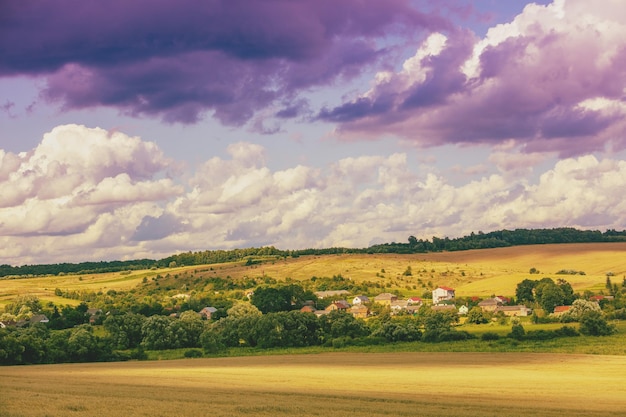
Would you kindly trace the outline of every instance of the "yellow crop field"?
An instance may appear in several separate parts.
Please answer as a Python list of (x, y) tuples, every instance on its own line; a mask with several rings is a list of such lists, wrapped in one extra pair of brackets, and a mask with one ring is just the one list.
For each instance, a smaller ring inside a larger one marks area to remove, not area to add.
[[(538, 279), (543, 277), (562, 278), (571, 283), (575, 291), (600, 290), (604, 288), (607, 273), (613, 273), (613, 282), (620, 284), (626, 275), (626, 243), (588, 243), (521, 246), (505, 248), (450, 252), (403, 255), (391, 254), (357, 254), (309, 256), (268, 261), (248, 267), (244, 262), (170, 268), (159, 270), (135, 271), (129, 274), (113, 273), (56, 276), (14, 279), (0, 279), (0, 304), (5, 304), (18, 295), (33, 294), (43, 300), (66, 304), (74, 301), (54, 296), (54, 289), (89, 291), (128, 290), (140, 284), (144, 278), (150, 279), (158, 274), (193, 274), (198, 277), (208, 277), (217, 276), (236, 279), (244, 277), (258, 278), (266, 276), (281, 281), (291, 278), (296, 281), (307, 280), (313, 277), (331, 277), (337, 274), (358, 282), (378, 283), (382, 287), (394, 289), (404, 295), (420, 295), (429, 288), (439, 285), (455, 287), (457, 296), (467, 296), (514, 295), (517, 283), (527, 278)], [(556, 275), (559, 270), (583, 271), (584, 275)], [(530, 268), (538, 270), (539, 274), (529, 275)], [(410, 277), (404, 274), (408, 267), (412, 268)]]
[(0, 414), (6, 417), (103, 416), (118, 417), (141, 416), (286, 416), (307, 415), (318, 416), (341, 415), (395, 416), (619, 416), (626, 410), (626, 389), (623, 372), (626, 367), (626, 356), (506, 353), (327, 353), (323, 354), (200, 359), (169, 361), (0, 367)]

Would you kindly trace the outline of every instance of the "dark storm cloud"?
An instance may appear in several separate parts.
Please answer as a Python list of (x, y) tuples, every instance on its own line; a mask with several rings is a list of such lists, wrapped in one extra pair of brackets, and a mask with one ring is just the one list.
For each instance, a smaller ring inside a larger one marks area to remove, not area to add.
[(165, 121), (194, 123), (207, 111), (213, 111), (223, 123), (237, 125), (249, 120), (254, 112), (281, 96), (292, 94), (301, 88), (328, 83), (339, 75), (349, 77), (358, 74), (363, 67), (377, 60), (385, 50), (374, 41), (389, 34), (411, 33), (445, 27), (445, 20), (420, 13), (405, 0), (372, 0), (364, 4), (359, 0), (332, 1), (328, 0), (293, 1), (281, 0), (183, 0), (174, 2), (161, 0), (109, 1), (26, 0), (17, 2), (3, 2), (0, 9), (0, 76), (27, 74), (50, 77), (44, 96), (60, 102), (64, 108), (82, 108), (102, 105), (118, 108), (124, 113), (162, 117)]

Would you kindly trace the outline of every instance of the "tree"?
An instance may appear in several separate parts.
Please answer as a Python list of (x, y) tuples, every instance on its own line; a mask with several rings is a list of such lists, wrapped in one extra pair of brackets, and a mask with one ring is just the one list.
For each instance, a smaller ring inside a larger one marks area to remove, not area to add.
[(512, 338), (517, 340), (521, 340), (525, 337), (526, 333), (524, 328), (520, 323), (516, 323), (514, 324), (513, 324), (511, 329), (511, 333), (509, 333), (507, 337)]
[(535, 299), (546, 313), (550, 313), (554, 311), (554, 306), (563, 305), (565, 300), (565, 295), (562, 288), (558, 285), (550, 278), (543, 278), (537, 285), (535, 288)]
[(248, 302), (241, 302), (234, 304), (231, 308), (227, 310), (228, 317), (239, 318), (249, 316), (258, 316), (262, 315), (261, 311), (254, 305)]
[(356, 338), (366, 336), (370, 333), (370, 331), (366, 324), (362, 319), (358, 319), (348, 313), (337, 310), (325, 315), (321, 316), (319, 320), (324, 340), (330, 340), (341, 337)]
[(173, 318), (162, 316), (151, 316), (145, 320), (142, 326), (142, 339), (141, 346), (146, 349), (157, 350), (170, 349), (180, 347), (177, 339), (176, 338), (177, 335), (172, 332), (172, 324)]
[(535, 299), (533, 293), (535, 287), (538, 281), (527, 279), (525, 279), (519, 283), (516, 288), (516, 297), (519, 302), (523, 302), (532, 303)]
[(435, 311), (431, 309), (425, 308), (421, 310), (420, 321), (424, 328), (424, 334), (422, 339), (426, 341), (439, 341), (443, 333), (450, 332), (452, 328), (452, 324), (458, 322), (459, 318), (455, 311)]
[(205, 328), (201, 317), (195, 312), (190, 310), (182, 313), (178, 319), (177, 324), (181, 331), (178, 340), (180, 347), (196, 347), (200, 345), (200, 337)]
[(272, 312), (285, 311), (291, 310), (292, 307), (291, 302), (291, 293), (284, 288), (264, 287), (256, 289), (251, 299), (252, 304), (255, 306), (264, 314)]
[(114, 348), (117, 349), (130, 349), (138, 347), (142, 340), (142, 327), (146, 318), (141, 315), (133, 313), (124, 313), (126, 314), (115, 315), (111, 315), (106, 318), (103, 324), (108, 333)]
[(483, 324), (488, 322), (489, 321), (487, 316), (483, 311), (481, 307), (475, 306), (468, 313), (467, 318), (467, 322), (475, 324)]
[(585, 335), (596, 336), (605, 336), (614, 333), (616, 330), (614, 326), (609, 324), (601, 311), (587, 311), (582, 314), (580, 321), (580, 332)]

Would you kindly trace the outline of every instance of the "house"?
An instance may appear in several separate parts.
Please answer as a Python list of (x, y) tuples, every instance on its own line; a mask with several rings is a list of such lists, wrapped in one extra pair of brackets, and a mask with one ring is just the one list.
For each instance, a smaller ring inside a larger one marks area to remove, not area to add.
[(459, 307), (458, 312), (459, 315), (464, 315), (468, 314), (469, 309), (467, 305), (463, 305)]
[(495, 313), (502, 313), (506, 316), (513, 317), (517, 316), (518, 317), (524, 317), (532, 315), (532, 309), (529, 308), (523, 305), (517, 305), (513, 306), (498, 306), (494, 312)]
[(317, 309), (313, 306), (311, 305), (304, 305), (300, 310), (301, 312), (305, 312), (314, 313), (316, 310)]
[(572, 306), (566, 305), (562, 306), (555, 306), (552, 316), (561, 316), (568, 312)]
[(397, 301), (398, 297), (394, 294), (388, 293), (381, 293), (374, 298), (374, 302), (380, 304), (391, 306), (392, 302)]
[(318, 291), (314, 293), (318, 298), (318, 299), (322, 299), (330, 297), (341, 296), (348, 295), (350, 291), (344, 290), (330, 290), (328, 291)]
[(500, 303), (504, 305), (509, 303), (512, 300), (509, 298), (504, 296), (498, 295), (500, 296), (493, 297), (497, 300), (501, 302)]
[(394, 300), (396, 301), (392, 301), (390, 306), (392, 314), (396, 314), (400, 312), (401, 312), (407, 308), (408, 304), (406, 300)]
[(37, 314), (32, 316), (29, 321), (30, 324), (44, 323), (48, 323), (50, 321), (49, 320), (46, 315), (41, 314)]
[(614, 296), (608, 295), (595, 295), (589, 297), (589, 301), (593, 301), (598, 302), (603, 301), (601, 300), (612, 301), (614, 298)]
[(349, 303), (345, 300), (337, 300), (332, 303), (328, 306), (326, 308), (327, 311), (345, 311), (349, 309), (350, 307)]
[(497, 308), (497, 307), (502, 305), (503, 303), (500, 298), (495, 297), (493, 298), (489, 298), (481, 301), (477, 304), (478, 308), (479, 306), (483, 312), (494, 312)]
[(441, 286), (433, 290), (432, 293), (433, 304), (436, 305), (440, 303), (441, 301), (452, 300), (455, 298), (455, 291), (453, 288)]
[(214, 307), (208, 306), (204, 308), (198, 313), (207, 320), (211, 320), (213, 313), (214, 315), (217, 311), (218, 310)]
[(350, 313), (356, 318), (360, 318), (364, 319), (368, 317), (369, 313), (369, 308), (366, 306), (362, 304), (357, 304), (352, 306), (349, 310)]
[(407, 301), (407, 305), (414, 305), (421, 306), (423, 303), (422, 299), (419, 297), (409, 297)]
[(354, 305), (358, 305), (365, 304), (370, 302), (370, 300), (367, 296), (361, 295), (354, 297), (352, 303)]

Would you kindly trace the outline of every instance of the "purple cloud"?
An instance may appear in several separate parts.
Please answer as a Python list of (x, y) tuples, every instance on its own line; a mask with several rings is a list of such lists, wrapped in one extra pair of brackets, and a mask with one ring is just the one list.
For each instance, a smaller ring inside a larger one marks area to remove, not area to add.
[(225, 124), (239, 125), (251, 118), (255, 112), (277, 99), (291, 96), (300, 89), (316, 85), (324, 85), (339, 76), (352, 77), (385, 54), (385, 49), (374, 42), (389, 35), (444, 28), (447, 24), (444, 19), (419, 12), (406, 0), (370, 0), (365, 8), (360, 0), (263, 1), (223, 0), (202, 1), (182, 0), (174, 3), (162, 0), (108, 1), (25, 0), (3, 3), (0, 18), (0, 76), (23, 74), (45, 76), (49, 81), (43, 95), (67, 108), (110, 106), (132, 115), (158, 116), (169, 122), (194, 123), (210, 110)]
[[(325, 108), (317, 114), (321, 119), (339, 123), (338, 133), (348, 139), (394, 134), (425, 146), (436, 146), (453, 143), (475, 144), (479, 143), (496, 144), (513, 140), (529, 152), (542, 151), (558, 152), (562, 156), (571, 156), (604, 149), (608, 141), (617, 149), (626, 147), (620, 140), (626, 132), (622, 121), (626, 115), (624, 96), (626, 81), (626, 22), (620, 19), (621, 14), (608, 11), (617, 5), (606, 5), (606, 9), (595, 9), (587, 3), (571, 1), (566, 3), (554, 3), (547, 7), (530, 6), (510, 24), (502, 25), (481, 40), (475, 39), (471, 33), (458, 31), (446, 32), (444, 44), (432, 35), (400, 71), (390, 72), (377, 76), (374, 87), (358, 96), (329, 109)], [(581, 24), (578, 17), (582, 12), (587, 13), (590, 24)]]

